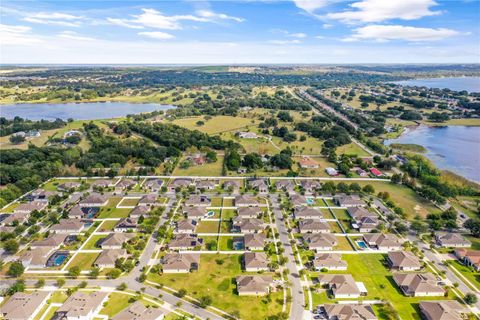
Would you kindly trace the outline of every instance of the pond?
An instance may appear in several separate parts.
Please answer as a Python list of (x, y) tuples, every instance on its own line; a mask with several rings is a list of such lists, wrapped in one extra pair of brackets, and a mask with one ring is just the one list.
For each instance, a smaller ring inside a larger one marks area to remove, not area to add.
[(449, 170), (468, 179), (476, 182), (480, 182), (480, 127), (454, 126), (439, 127), (419, 126), (419, 127), (409, 130), (398, 138), (384, 141), (386, 145), (393, 143), (421, 145), (427, 149), (425, 156), (429, 158), (438, 168)]
[(139, 103), (117, 102), (95, 102), (93, 103), (84, 103), (28, 104), (10, 104), (0, 105), (0, 116), (8, 119), (12, 119), (16, 116), (26, 119), (33, 120), (53, 120), (57, 118), (65, 120), (71, 118), (75, 120), (85, 120), (106, 119), (123, 117), (129, 114), (135, 114), (176, 108), (175, 106), (150, 103), (141, 104)]

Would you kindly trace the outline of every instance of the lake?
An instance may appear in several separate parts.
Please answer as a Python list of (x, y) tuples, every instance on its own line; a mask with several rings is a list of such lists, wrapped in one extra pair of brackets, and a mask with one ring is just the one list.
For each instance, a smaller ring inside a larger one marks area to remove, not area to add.
[(392, 82), (393, 83), (406, 86), (423, 86), (431, 88), (441, 88), (439, 89), (447, 88), (456, 91), (460, 91), (465, 90), (469, 92), (480, 92), (480, 77), (445, 77), (441, 78), (417, 79), (410, 80), (396, 81)]
[(175, 106), (150, 103), (142, 104), (123, 102), (96, 102), (92, 103), (84, 103), (28, 104), (12, 104), (0, 105), (0, 116), (11, 119), (17, 116), (27, 119), (34, 120), (39, 120), (43, 119), (50, 120), (58, 118), (65, 120), (71, 118), (77, 120), (88, 120), (103, 119), (123, 117), (129, 114), (135, 114), (155, 111), (158, 110), (166, 110), (175, 108)]
[(439, 168), (449, 170), (470, 180), (480, 183), (480, 127), (455, 126), (441, 127), (429, 127), (423, 125), (409, 130), (396, 139), (385, 140), (385, 144), (397, 143), (408, 144), (416, 144), (424, 146), (427, 150), (426, 156)]

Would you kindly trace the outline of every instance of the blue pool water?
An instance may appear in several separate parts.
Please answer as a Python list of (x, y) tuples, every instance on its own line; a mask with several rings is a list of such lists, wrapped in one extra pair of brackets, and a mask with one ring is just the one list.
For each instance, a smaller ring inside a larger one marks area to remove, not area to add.
[(66, 254), (58, 254), (54, 257), (53, 261), (53, 265), (55, 266), (59, 266), (62, 265), (65, 260), (67, 259), (68, 255)]
[(214, 211), (211, 211), (207, 212), (207, 214), (208, 217), (212, 217), (216, 214), (215, 213)]
[(307, 198), (306, 200), (307, 204), (312, 205), (310, 204), (314, 204), (314, 199), (312, 198)]
[(356, 241), (357, 245), (362, 249), (367, 249), (368, 247), (364, 241)]

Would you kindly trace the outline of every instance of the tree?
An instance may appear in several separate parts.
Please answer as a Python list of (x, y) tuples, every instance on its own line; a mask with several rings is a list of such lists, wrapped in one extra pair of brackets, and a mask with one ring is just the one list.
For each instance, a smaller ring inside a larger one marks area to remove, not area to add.
[(207, 162), (212, 163), (217, 161), (217, 153), (213, 151), (209, 150), (208, 152), (207, 150), (206, 156)]
[(17, 135), (11, 135), (9, 139), (9, 141), (13, 144), (19, 144), (25, 141), (26, 140), (24, 136), (16, 134)]
[(472, 305), (476, 303), (477, 303), (478, 300), (476, 295), (472, 293), (467, 293), (464, 298), (464, 300), (468, 305)]
[(7, 295), (12, 295), (16, 293), (17, 292), (23, 292), (25, 289), (25, 285), (24, 280), (17, 280), (14, 284), (7, 289)]
[(22, 263), (17, 261), (13, 261), (15, 262), (12, 262), (7, 272), (7, 275), (17, 278), (21, 276), (22, 275), (24, 271), (24, 267)]
[(174, 294), (178, 297), (181, 298), (183, 298), (187, 293), (186, 289), (183, 288), (179, 290)]
[(127, 288), (127, 284), (125, 283), (121, 283), (117, 288), (117, 290), (122, 291), (126, 290)]
[(376, 191), (375, 190), (373, 186), (369, 184), (368, 184), (364, 186), (362, 190), (363, 190), (363, 192), (367, 193), (372, 194)]
[(99, 276), (100, 272), (100, 269), (97, 267), (93, 268), (92, 268), (89, 274), (89, 277), (93, 279), (95, 279)]
[(3, 243), (3, 247), (6, 252), (10, 254), (13, 254), (17, 252), (19, 247), (19, 246), (18, 242), (14, 239), (9, 239)]
[(57, 286), (59, 288), (63, 287), (64, 283), (65, 285), (65, 280), (62, 278), (60, 278), (56, 280)]
[(242, 163), (242, 165), (249, 169), (253, 170), (261, 168), (263, 165), (262, 159), (260, 155), (257, 153), (249, 153), (244, 156)]
[(37, 288), (41, 288), (45, 286), (45, 281), (44, 279), (40, 279), (36, 282), (35, 287)]
[(463, 225), (465, 228), (469, 230), (474, 237), (479, 238), (480, 236), (480, 220), (474, 219), (468, 219)]
[(112, 279), (116, 279), (117, 278), (121, 275), (122, 271), (120, 269), (116, 268), (115, 268), (111, 270), (106, 274), (108, 278)]
[(145, 273), (141, 273), (138, 279), (139, 282), (142, 283), (147, 279), (147, 275)]
[(211, 305), (212, 301), (212, 298), (209, 296), (203, 296), (201, 297), (200, 297), (199, 301), (199, 305), (200, 307), (205, 308), (210, 305)]
[(71, 267), (68, 271), (68, 276), (73, 277), (71, 278), (76, 278), (80, 275), (81, 271), (80, 267), (78, 266), (75, 266)]
[(240, 167), (241, 163), (241, 157), (237, 150), (230, 150), (226, 152), (224, 160), (225, 164), (229, 171), (230, 170), (235, 171)]
[(206, 122), (200, 120), (196, 122), (196, 125), (199, 126), (203, 126), (205, 123)]

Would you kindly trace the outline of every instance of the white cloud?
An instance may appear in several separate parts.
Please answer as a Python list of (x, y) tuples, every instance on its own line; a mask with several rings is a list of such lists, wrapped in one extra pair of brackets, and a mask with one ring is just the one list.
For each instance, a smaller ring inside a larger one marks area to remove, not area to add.
[(305, 38), (308, 36), (304, 33), (290, 33), (292, 34), (288, 34), (289, 37), (300, 38)]
[(82, 41), (95, 41), (96, 39), (91, 37), (85, 36), (73, 31), (64, 31), (60, 33), (59, 32), (58, 37), (62, 38), (75, 40)]
[(157, 31), (153, 31), (151, 32), (139, 32), (138, 35), (147, 37), (159, 40), (166, 40), (175, 38), (176, 37), (168, 33)]
[(294, 40), (272, 40), (268, 41), (268, 43), (278, 45), (283, 45), (296, 44), (300, 44), (301, 42), (302, 41), (296, 39)]
[(370, 22), (379, 22), (392, 19), (413, 20), (423, 17), (437, 15), (443, 13), (440, 11), (431, 11), (429, 8), (438, 4), (433, 0), (403, 0), (397, 1), (375, 0), (362, 0), (349, 5), (353, 10), (349, 10), (341, 12), (329, 13), (325, 17), (348, 23), (361, 22), (367, 23)]
[(203, 10), (197, 11), (197, 15), (178, 15), (168, 16), (159, 11), (155, 10), (156, 9), (143, 8), (141, 14), (136, 15), (132, 15), (132, 19), (107, 18), (107, 21), (113, 24), (129, 28), (140, 29), (147, 27), (159, 29), (174, 30), (182, 29), (181, 21), (210, 22), (217, 22), (220, 20), (233, 20), (237, 22), (241, 22), (245, 19), (230, 16), (220, 13), (216, 13), (209, 10)]
[(322, 28), (325, 29), (329, 29), (333, 27), (333, 25), (332, 24), (328, 24), (326, 23), (322, 25)]
[(332, 0), (293, 0), (293, 1), (297, 7), (307, 12), (312, 13), (318, 9), (326, 6), (332, 2)]
[(319, 35), (315, 36), (316, 39), (323, 39), (326, 37)]
[(71, 27), (79, 27), (81, 24), (81, 22), (84, 18), (80, 16), (57, 12), (41, 12), (37, 13), (27, 13), (21, 20), (32, 23), (48, 25), (53, 25)]
[(388, 40), (402, 40), (414, 42), (433, 41), (439, 40), (454, 36), (459, 34), (459, 32), (450, 29), (442, 28), (432, 29), (434, 28), (424, 28), (407, 26), (397, 25), (371, 25), (359, 28), (354, 30), (355, 33), (349, 37), (341, 40), (347, 42), (361, 40), (390, 41)]
[(31, 28), (27, 26), (17, 25), (10, 25), (0, 24), (0, 42), (2, 45), (2, 49), (7, 47), (8, 45), (21, 46), (30, 46), (37, 45), (42, 42), (40, 39), (31, 33)]

